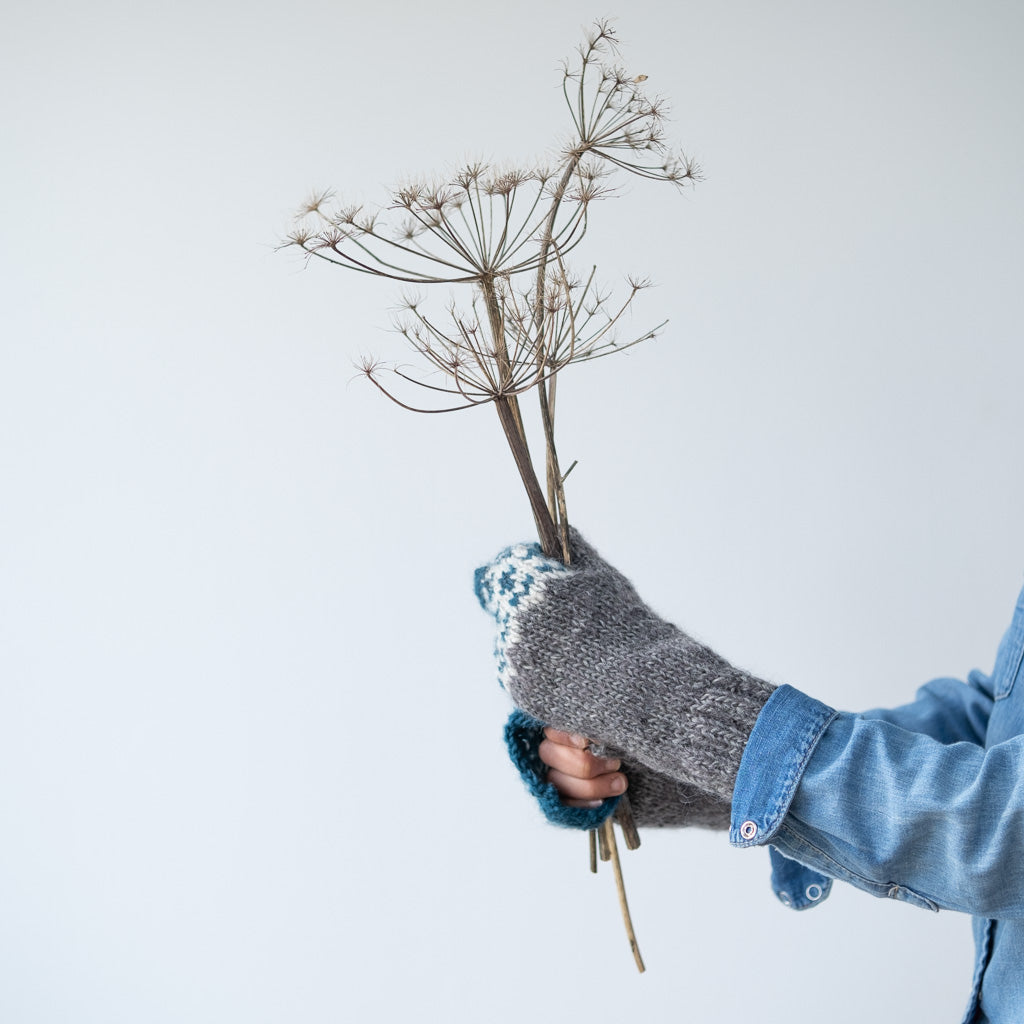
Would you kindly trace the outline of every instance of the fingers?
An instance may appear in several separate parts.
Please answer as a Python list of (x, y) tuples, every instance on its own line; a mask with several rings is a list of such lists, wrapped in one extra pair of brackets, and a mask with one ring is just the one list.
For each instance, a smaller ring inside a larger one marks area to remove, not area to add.
[(598, 757), (588, 750), (589, 742), (585, 737), (547, 728), (538, 752), (541, 759), (548, 767), (547, 780), (555, 786), (564, 802), (569, 806), (586, 807), (598, 806), (604, 799), (621, 794), (626, 789), (627, 781), (618, 759)]
[(543, 731), (545, 736), (554, 743), (561, 745), (573, 747), (580, 749), (588, 749), (590, 745), (590, 740), (583, 736), (555, 729), (551, 727), (545, 727)]
[(549, 769), (547, 780), (555, 786), (564, 802), (570, 806), (596, 806), (607, 798), (620, 795), (626, 789), (626, 777), (620, 773), (609, 773), (593, 779), (581, 779), (554, 769)]
[(570, 734), (559, 734), (570, 738), (568, 743), (552, 737), (554, 730), (545, 730), (546, 739), (539, 744), (539, 756), (548, 767), (583, 780), (593, 779), (604, 774), (617, 772), (620, 767), (619, 759), (598, 757), (585, 747), (580, 746), (574, 741), (581, 740), (586, 744), (586, 740), (581, 737), (575, 737)]

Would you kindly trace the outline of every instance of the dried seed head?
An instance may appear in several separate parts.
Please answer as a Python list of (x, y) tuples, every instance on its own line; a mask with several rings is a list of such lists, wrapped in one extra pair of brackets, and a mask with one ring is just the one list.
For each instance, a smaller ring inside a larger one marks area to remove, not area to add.
[(335, 194), (333, 190), (327, 189), (312, 192), (301, 205), (297, 213), (297, 217), (303, 217), (312, 214), (317, 214), (321, 212), (321, 207), (333, 199)]
[(332, 223), (339, 226), (356, 226), (363, 209), (362, 205), (353, 205), (338, 207), (331, 218)]
[(306, 248), (316, 233), (309, 226), (303, 225), (297, 225), (286, 237), (285, 244), (297, 246), (301, 248)]

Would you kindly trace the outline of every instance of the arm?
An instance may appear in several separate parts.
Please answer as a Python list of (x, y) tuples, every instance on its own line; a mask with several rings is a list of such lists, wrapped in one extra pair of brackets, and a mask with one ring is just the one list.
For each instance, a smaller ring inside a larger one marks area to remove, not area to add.
[(572, 569), (551, 562), (524, 546), (510, 549), (478, 574), (478, 596), (499, 623), (499, 676), (517, 704), (557, 728), (594, 738), (655, 773), (732, 803), (731, 843), (738, 846), (770, 844), (792, 860), (870, 891), (935, 909), (942, 906), (982, 915), (1024, 916), (1024, 742), (1017, 726), (1002, 744), (986, 748), (978, 743), (984, 722), (986, 740), (994, 740), (989, 711), (1008, 694), (1024, 662), (1024, 602), (1002, 646), (991, 686), (980, 675), (958, 692), (945, 683), (932, 686), (913, 709), (845, 716), (789, 687), (775, 687), (744, 672), (650, 612), (626, 580), (575, 535)]
[(909, 731), (923, 734), (943, 743), (966, 742), (984, 745), (990, 715), (994, 704), (991, 678), (978, 671), (969, 674), (967, 683), (951, 678), (939, 678), (918, 689), (914, 702), (892, 709), (876, 709), (863, 713), (861, 717), (885, 721)]
[[(912, 705), (855, 716), (844, 715), (820, 728), (820, 749), (810, 742), (803, 762), (777, 744), (779, 733), (771, 726), (777, 709), (770, 701), (751, 737), (749, 768), (756, 769), (758, 782), (741, 767), (736, 790), (737, 823), (761, 821), (754, 843), (768, 842), (787, 856), (872, 892), (936, 909), (940, 906), (986, 915), (1013, 917), (1021, 914), (1020, 818), (1023, 795), (1017, 782), (1024, 764), (1021, 735), (1020, 685), (1014, 688), (1024, 660), (1024, 593), (999, 646), (992, 674), (973, 671), (965, 683), (944, 677), (922, 687)], [(799, 695), (788, 717), (805, 722), (804, 736), (821, 722), (810, 699)], [(765, 814), (767, 797), (784, 812)], [(793, 871), (805, 870), (791, 861)]]
[(791, 859), (878, 896), (898, 899), (932, 909), (946, 908), (988, 917), (1023, 917), (1024, 905), (1024, 737), (1018, 736), (987, 749), (970, 742), (944, 743), (883, 719), (837, 714), (798, 691), (783, 686), (768, 702), (752, 734), (741, 766), (734, 795), (731, 840), (736, 847), (769, 844)]

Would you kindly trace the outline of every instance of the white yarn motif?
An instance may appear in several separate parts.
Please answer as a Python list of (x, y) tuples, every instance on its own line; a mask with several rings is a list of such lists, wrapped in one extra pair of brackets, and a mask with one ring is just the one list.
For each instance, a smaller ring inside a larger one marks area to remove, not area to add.
[(547, 581), (553, 578), (570, 574), (570, 569), (545, 556), (537, 544), (518, 544), (501, 552), (493, 562), (483, 570), (477, 582), (478, 595), (485, 608), (495, 616), (497, 627), (495, 647), (499, 684), (506, 690), (515, 671), (506, 654), (518, 638), (517, 614), (542, 601)]

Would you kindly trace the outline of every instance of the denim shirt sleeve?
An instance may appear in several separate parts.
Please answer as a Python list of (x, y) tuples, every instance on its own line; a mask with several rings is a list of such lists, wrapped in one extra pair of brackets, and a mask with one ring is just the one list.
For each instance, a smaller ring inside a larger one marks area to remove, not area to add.
[(771, 840), (782, 824), (813, 752), (829, 724), (837, 717), (837, 712), (792, 687), (784, 685), (775, 690), (762, 709), (745, 747), (733, 792), (730, 844), (741, 847), (760, 845)]
[(887, 721), (902, 728), (929, 736), (943, 743), (964, 741), (984, 745), (994, 702), (992, 678), (975, 669), (970, 674), (966, 682), (952, 678), (940, 678), (927, 683), (918, 690), (912, 703), (891, 709), (876, 709), (862, 713), (861, 717)]
[(1024, 917), (1024, 737), (1018, 735), (987, 749), (968, 741), (947, 742), (881, 718), (839, 714), (798, 691), (783, 686), (766, 704), (745, 749), (734, 792), (731, 842), (738, 846), (769, 844), (789, 860), (830, 878), (841, 878), (866, 891), (934, 909), (941, 907), (988, 917)]
[(734, 788), (730, 840), (734, 846), (747, 847), (771, 843), (772, 887), (778, 899), (786, 906), (799, 910), (814, 906), (828, 896), (831, 886), (830, 877), (785, 855), (776, 847), (774, 839), (784, 820), (812, 753), (828, 725), (838, 714), (825, 705), (788, 686), (780, 686), (765, 704), (746, 745)]

